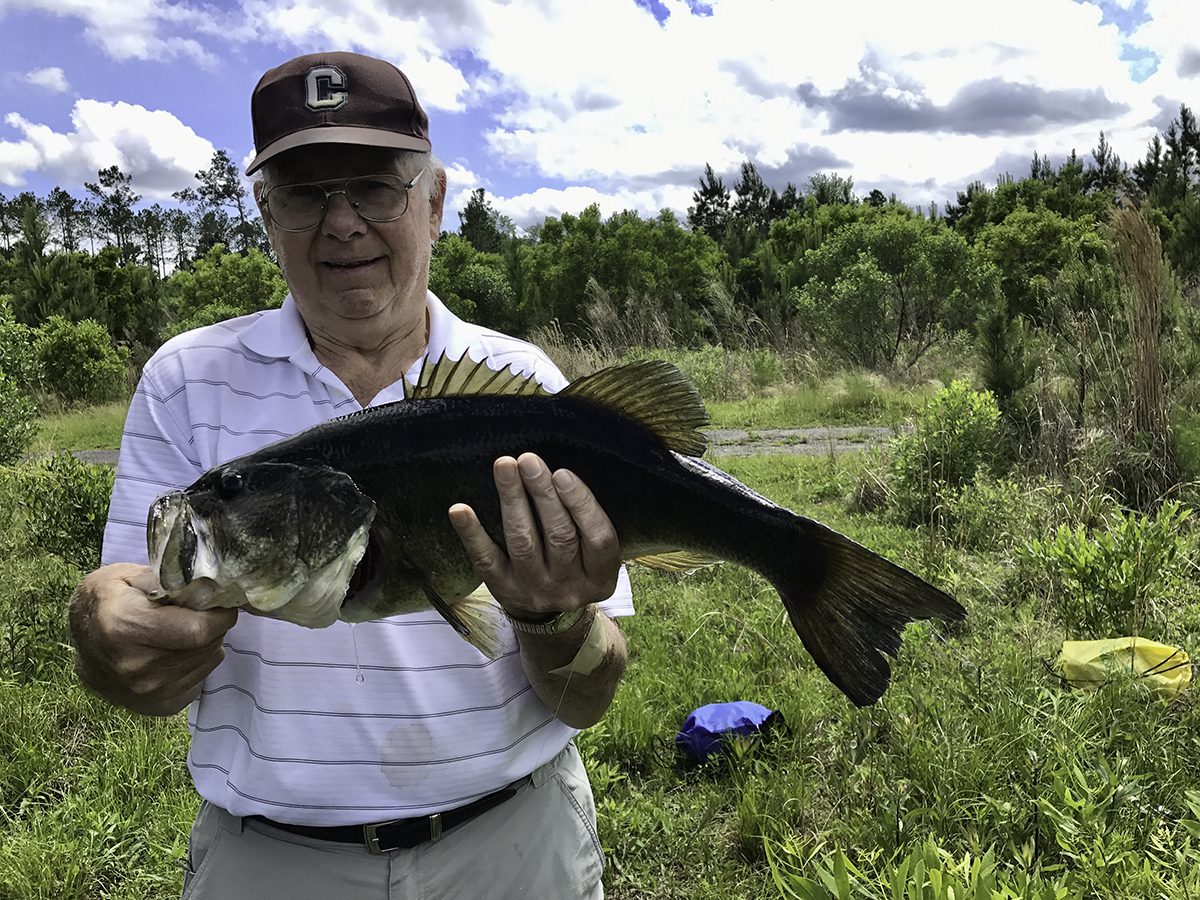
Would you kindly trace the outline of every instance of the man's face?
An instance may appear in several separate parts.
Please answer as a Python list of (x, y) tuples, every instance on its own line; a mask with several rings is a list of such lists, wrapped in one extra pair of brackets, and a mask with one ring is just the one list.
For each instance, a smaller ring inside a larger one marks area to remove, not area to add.
[[(310, 329), (360, 345), (366, 332), (381, 344), (425, 306), (430, 242), (438, 237), (442, 212), (442, 190), (431, 200), (427, 194), (435, 173), (425, 173), (409, 192), (408, 207), (403, 216), (392, 222), (369, 222), (358, 216), (342, 193), (329, 197), (324, 218), (315, 228), (302, 232), (286, 232), (272, 223), (269, 208), (263, 210), (267, 230), (295, 302)], [(401, 151), (341, 144), (328, 144), (298, 148), (281, 155), (266, 187), (375, 174), (397, 174), (408, 180), (417, 174), (416, 168), (404, 169)]]

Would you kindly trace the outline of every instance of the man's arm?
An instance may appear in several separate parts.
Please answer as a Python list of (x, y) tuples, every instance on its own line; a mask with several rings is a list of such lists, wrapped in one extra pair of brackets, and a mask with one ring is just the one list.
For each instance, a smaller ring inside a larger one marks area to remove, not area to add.
[[(560, 720), (573, 727), (583, 729), (599, 721), (611, 703), (627, 663), (627, 656), (624, 638), (615, 622), (593, 606), (585, 614), (580, 621), (567, 631), (556, 635), (536, 635), (517, 632), (523, 666), (527, 676), (538, 695)], [(570, 666), (593, 627), (599, 627), (603, 650), (600, 664), (586, 675), (570, 670)]]
[[(533, 634), (517, 630), (523, 668), (537, 694), (562, 722), (581, 729), (597, 722), (610, 705), (627, 662), (624, 639), (616, 625), (592, 605), (613, 595), (621, 565), (619, 542), (613, 525), (586, 486), (569, 470), (551, 471), (536, 454), (526, 453), (518, 460), (505, 456), (495, 462), (494, 476), (501, 504), (506, 548), (497, 546), (483, 529), (471, 507), (459, 503), (450, 508), (450, 517), (476, 570), (509, 615), (524, 622), (537, 622), (587, 607), (583, 615), (573, 626), (558, 634)], [(569, 674), (553, 672), (571, 664), (587, 639), (597, 641), (598, 664), (586, 674), (568, 669)], [(589, 638), (594, 617), (599, 617), (599, 636)]]

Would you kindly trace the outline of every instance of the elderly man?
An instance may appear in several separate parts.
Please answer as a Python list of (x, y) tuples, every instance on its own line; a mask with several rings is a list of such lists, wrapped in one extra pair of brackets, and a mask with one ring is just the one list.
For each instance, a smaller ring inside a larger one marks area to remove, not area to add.
[(264, 74), (253, 94), (255, 196), (291, 292), (282, 307), (173, 338), (147, 363), (127, 419), (104, 547), (105, 566), (83, 579), (72, 605), (72, 627), (82, 680), (111, 701), (143, 714), (170, 715), (188, 706), (189, 768), (203, 803), (192, 830), (184, 896), (199, 898), (568, 898), (601, 896), (602, 859), (591, 793), (571, 738), (605, 713), (626, 663), (624, 640), (610, 616), (633, 612), (615, 533), (586, 487), (568, 471), (551, 472), (535, 454), (497, 460), (493, 472), (504, 516), (504, 548), (491, 541), (468, 506), (447, 510), (472, 561), (514, 624), (512, 652), (490, 662), (433, 613), (317, 630), (225, 609), (200, 612), (150, 601), (159, 581), (146, 562), (144, 517), (156, 494), (186, 485), (214, 465), (341, 414), (401, 398), (426, 357), (463, 355), (532, 374), (550, 390), (562, 388), (564, 379), (537, 347), (456, 319), (427, 288), (430, 243), (440, 234), (446, 175), (430, 156), (426, 117), (407, 78), (390, 63), (347, 52), (300, 56)]

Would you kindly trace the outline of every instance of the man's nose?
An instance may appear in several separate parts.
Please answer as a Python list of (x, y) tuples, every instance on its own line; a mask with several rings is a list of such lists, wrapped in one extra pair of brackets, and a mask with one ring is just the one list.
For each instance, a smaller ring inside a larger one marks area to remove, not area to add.
[(325, 212), (321, 226), (323, 233), (335, 238), (345, 240), (357, 234), (365, 233), (366, 229), (365, 220), (361, 218), (348, 199), (344, 191), (339, 191), (330, 194), (327, 199)]

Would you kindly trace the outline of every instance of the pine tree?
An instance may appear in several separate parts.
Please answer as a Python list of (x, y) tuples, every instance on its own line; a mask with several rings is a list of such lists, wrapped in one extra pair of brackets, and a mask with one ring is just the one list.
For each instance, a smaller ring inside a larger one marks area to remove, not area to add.
[(693, 194), (693, 206), (688, 208), (687, 221), (693, 231), (702, 231), (718, 243), (723, 239), (730, 217), (730, 193), (720, 178), (716, 176), (711, 164), (706, 163), (704, 175), (700, 180), (700, 189)]
[(86, 190), (97, 199), (96, 214), (98, 222), (113, 238), (123, 261), (133, 261), (138, 251), (133, 241), (133, 207), (142, 198), (132, 190), (132, 176), (124, 173), (114, 165), (98, 172), (98, 183), (89, 182), (85, 183)]
[(503, 245), (503, 235), (497, 225), (498, 215), (486, 200), (484, 188), (478, 188), (473, 191), (465, 208), (459, 212), (460, 225), (459, 234), (480, 252), (499, 253)]
[(756, 233), (760, 236), (765, 236), (771, 219), (772, 207), (778, 204), (778, 196), (765, 183), (752, 162), (746, 161), (742, 164), (740, 178), (733, 190), (737, 197), (732, 206), (732, 219), (743, 227)]
[(75, 252), (78, 248), (80, 233), (80, 205), (78, 200), (66, 191), (56, 186), (51, 192), (45, 205), (55, 218), (61, 247), (65, 252)]
[(1125, 186), (1128, 181), (1127, 168), (1108, 142), (1105, 133), (1100, 130), (1098, 145), (1090, 152), (1095, 165), (1088, 166), (1084, 181), (1086, 191), (1102, 191), (1106, 190), (1116, 192)]

